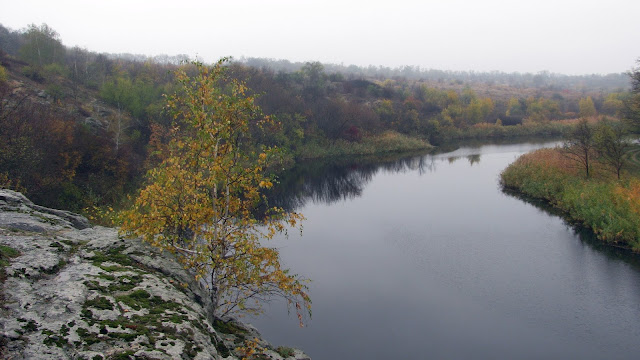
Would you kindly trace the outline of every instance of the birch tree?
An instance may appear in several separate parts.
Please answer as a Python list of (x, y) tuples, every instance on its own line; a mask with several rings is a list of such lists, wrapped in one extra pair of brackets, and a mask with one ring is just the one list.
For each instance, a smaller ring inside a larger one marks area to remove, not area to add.
[(268, 162), (274, 158), (276, 149), (257, 146), (251, 143), (250, 128), (266, 126), (273, 119), (262, 114), (244, 84), (227, 76), (224, 58), (211, 68), (195, 62), (188, 70), (194, 76), (189, 76), (184, 67), (175, 74), (181, 90), (167, 98), (166, 109), (173, 115), (174, 123), (167, 156), (158, 167), (149, 172), (147, 186), (140, 191), (133, 208), (125, 213), (122, 229), (129, 234), (139, 236), (151, 244), (175, 253), (180, 261), (208, 286), (214, 313), (219, 317), (238, 312), (260, 313), (262, 302), (274, 296), (281, 296), (295, 309), (301, 324), (305, 313), (310, 314), (310, 302), (305, 279), (291, 273), (281, 266), (278, 250), (264, 245), (268, 239), (299, 225), (302, 215), (277, 208), (269, 208), (264, 217), (258, 218), (254, 215), (256, 206), (267, 201), (260, 191), (273, 186), (273, 178), (267, 174)]

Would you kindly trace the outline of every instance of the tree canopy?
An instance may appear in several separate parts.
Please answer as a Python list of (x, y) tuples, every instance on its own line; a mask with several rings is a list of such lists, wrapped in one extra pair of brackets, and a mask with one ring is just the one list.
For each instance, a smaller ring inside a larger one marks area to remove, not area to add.
[(48, 65), (56, 62), (63, 63), (65, 56), (65, 49), (59, 38), (59, 34), (45, 23), (40, 26), (31, 23), (24, 33), (25, 42), (20, 49), (20, 54), (23, 59), (38, 66)]

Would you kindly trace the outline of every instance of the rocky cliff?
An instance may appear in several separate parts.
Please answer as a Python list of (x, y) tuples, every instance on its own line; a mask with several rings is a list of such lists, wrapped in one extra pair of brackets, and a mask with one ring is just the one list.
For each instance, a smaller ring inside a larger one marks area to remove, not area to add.
[(255, 328), (233, 319), (215, 319), (208, 310), (206, 291), (170, 256), (135, 239), (120, 239), (116, 229), (94, 226), (78, 214), (36, 206), (20, 193), (0, 189), (0, 277), (2, 288), (0, 294), (0, 358), (20, 359), (238, 359), (245, 355), (242, 349), (249, 342), (254, 342), (261, 348), (253, 358), (260, 359), (308, 359), (301, 351), (282, 347), (276, 349), (263, 340)]

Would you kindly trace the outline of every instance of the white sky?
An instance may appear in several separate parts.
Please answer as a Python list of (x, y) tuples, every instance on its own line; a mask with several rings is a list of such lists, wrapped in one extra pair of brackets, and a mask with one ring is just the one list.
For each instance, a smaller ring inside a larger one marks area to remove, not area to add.
[(57, 31), (65, 45), (82, 47), (99, 52), (198, 56), (209, 63), (223, 56), (245, 57), (262, 57), (295, 61), (319, 61), (327, 63), (386, 66), (417, 65), (425, 68), (456, 70), (537, 72), (545, 70), (558, 73), (581, 74), (622, 72), (631, 69), (640, 55), (640, 0), (429, 0), (423, 1), (401, 0), (388, 1), (308, 0), (144, 1), (140, 0), (0, 0), (0, 24), (15, 30), (32, 23), (46, 23)]

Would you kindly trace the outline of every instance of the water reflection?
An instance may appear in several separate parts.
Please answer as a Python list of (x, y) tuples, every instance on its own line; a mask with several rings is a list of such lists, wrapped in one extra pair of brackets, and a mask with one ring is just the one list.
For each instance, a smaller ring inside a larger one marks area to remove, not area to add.
[(468, 155), (467, 158), (468, 162), (469, 160), (469, 164), (473, 166), (475, 164), (479, 163), (480, 161), (480, 155), (478, 154), (474, 154), (472, 155)]
[(483, 145), (477, 142), (461, 143), (440, 148), (434, 152), (408, 155), (390, 155), (386, 157), (353, 158), (339, 159), (332, 161), (317, 161), (302, 163), (279, 175), (278, 183), (267, 195), (272, 206), (277, 206), (292, 211), (303, 207), (310, 201), (315, 204), (329, 204), (360, 197), (364, 189), (379, 172), (398, 173), (415, 172), (421, 175), (437, 171), (437, 162), (443, 161), (452, 164), (463, 158), (467, 160), (470, 166), (478, 165), (481, 161), (483, 152), (502, 151), (509, 152), (524, 149), (533, 149), (545, 146), (555, 146), (559, 142), (551, 142), (547, 140), (524, 143), (507, 143), (507, 145)]
[(279, 176), (278, 183), (267, 195), (271, 205), (294, 211), (304, 206), (310, 201), (315, 204), (330, 204), (362, 196), (363, 190), (376, 174), (382, 172), (393, 173), (416, 172), (421, 175), (436, 170), (436, 159), (432, 154), (419, 155), (388, 157), (384, 159), (349, 159), (331, 162), (309, 162), (301, 164)]
[(459, 358), (489, 359), (504, 358), (532, 359), (551, 358), (607, 359), (635, 359), (640, 351), (640, 306), (640, 274), (637, 256), (593, 242), (588, 232), (577, 235), (551, 210), (524, 202), (502, 192), (497, 183), (499, 173), (521, 153), (555, 144), (529, 144), (464, 146), (446, 152), (386, 159), (378, 163), (345, 160), (337, 164), (307, 164), (282, 177), (278, 201), (299, 209), (307, 218), (303, 235), (297, 239), (276, 238), (272, 244), (280, 249), (284, 264), (303, 276), (314, 279), (310, 285), (314, 316), (308, 327), (299, 330), (294, 319), (287, 317), (286, 304), (273, 302), (264, 316), (250, 320), (272, 343), (301, 347), (315, 360), (360, 358), (364, 359)]
[(565, 214), (560, 210), (552, 206), (546, 201), (529, 197), (504, 188), (503, 193), (520, 200), (534, 207), (543, 213), (562, 218), (567, 227), (571, 228), (572, 232), (577, 235), (581, 243), (591, 249), (600, 253), (610, 260), (619, 260), (628, 264), (637, 270), (640, 270), (640, 256), (632, 252), (627, 248), (618, 247), (606, 244), (599, 240), (597, 238), (593, 231), (580, 225), (569, 222), (566, 218)]

